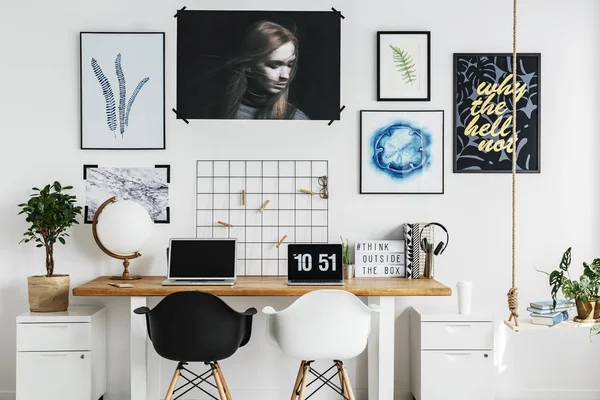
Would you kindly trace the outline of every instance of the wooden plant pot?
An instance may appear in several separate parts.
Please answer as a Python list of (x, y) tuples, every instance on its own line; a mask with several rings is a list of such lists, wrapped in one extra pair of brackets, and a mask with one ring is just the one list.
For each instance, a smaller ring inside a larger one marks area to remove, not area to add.
[(31, 312), (53, 312), (66, 311), (69, 305), (70, 275), (56, 275), (49, 277), (45, 276), (28, 276), (28, 293), (30, 308)]
[(583, 303), (580, 299), (575, 299), (577, 311), (577, 319), (576, 317), (577, 322), (588, 321), (593, 321), (598, 318), (598, 315), (600, 311), (600, 308), (596, 309), (597, 304), (596, 300), (591, 300)]

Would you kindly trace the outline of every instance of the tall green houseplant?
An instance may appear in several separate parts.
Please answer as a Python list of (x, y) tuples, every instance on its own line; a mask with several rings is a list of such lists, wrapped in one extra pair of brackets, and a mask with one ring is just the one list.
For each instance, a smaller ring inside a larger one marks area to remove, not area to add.
[(70, 186), (62, 187), (59, 182), (55, 182), (51, 185), (46, 185), (43, 189), (33, 188), (34, 192), (28, 202), (17, 205), (23, 209), (18, 214), (26, 214), (26, 220), (30, 225), (27, 231), (23, 234), (24, 238), (19, 243), (35, 242), (37, 248), (44, 247), (46, 251), (46, 277), (52, 277), (54, 272), (54, 245), (57, 241), (64, 245), (66, 242), (65, 238), (70, 235), (65, 231), (74, 224), (78, 224), (76, 217), (81, 214), (82, 207), (76, 205), (76, 197), (63, 192), (74, 188)]
[(34, 311), (64, 311), (68, 306), (69, 279), (68, 275), (55, 275), (54, 244), (58, 242), (64, 245), (68, 236), (67, 229), (78, 223), (77, 216), (81, 215), (82, 207), (76, 204), (76, 196), (66, 193), (72, 186), (63, 187), (60, 183), (55, 181), (52, 185), (47, 185), (42, 189), (33, 187), (34, 192), (26, 203), (22, 203), (17, 206), (21, 208), (19, 214), (25, 214), (29, 227), (23, 235), (23, 239), (18, 243), (25, 243), (34, 242), (38, 248), (44, 248), (46, 256), (46, 276), (28, 276), (30, 309)]

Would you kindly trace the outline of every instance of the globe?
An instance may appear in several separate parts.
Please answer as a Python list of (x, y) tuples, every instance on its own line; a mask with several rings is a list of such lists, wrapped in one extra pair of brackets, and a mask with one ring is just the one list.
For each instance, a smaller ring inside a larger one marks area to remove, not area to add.
[(96, 243), (105, 253), (112, 257), (123, 260), (124, 271), (121, 276), (111, 277), (115, 279), (139, 279), (139, 277), (131, 276), (128, 270), (129, 260), (141, 256), (139, 250), (148, 239), (152, 232), (153, 222), (147, 210), (140, 204), (131, 200), (123, 200), (117, 201), (114, 196), (104, 202), (95, 213), (92, 229)]

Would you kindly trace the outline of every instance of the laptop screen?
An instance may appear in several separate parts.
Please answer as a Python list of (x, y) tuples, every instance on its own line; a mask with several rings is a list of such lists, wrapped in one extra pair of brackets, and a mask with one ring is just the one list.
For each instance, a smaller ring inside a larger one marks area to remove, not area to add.
[(288, 247), (288, 280), (343, 280), (342, 250), (342, 246), (338, 244), (290, 244)]
[(170, 239), (168, 278), (203, 279), (226, 278), (234, 278), (236, 275), (236, 239), (221, 239), (217, 240), (207, 239)]

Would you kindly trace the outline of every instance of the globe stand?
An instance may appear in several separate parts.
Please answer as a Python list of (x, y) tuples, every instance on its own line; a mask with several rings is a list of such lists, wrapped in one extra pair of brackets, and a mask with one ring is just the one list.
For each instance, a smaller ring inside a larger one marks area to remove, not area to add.
[[(111, 276), (110, 279), (113, 280), (135, 280), (142, 279), (141, 276), (135, 275), (130, 275), (128, 268), (130, 264), (128, 258), (125, 258), (123, 262), (124, 270), (123, 274), (121, 275)], [(136, 252), (133, 258), (137, 258), (137, 257), (141, 256), (141, 254)]]
[(112, 280), (134, 280), (141, 279), (141, 276), (131, 275), (128, 269), (129, 265), (130, 265), (129, 260), (137, 258), (142, 255), (138, 251), (130, 255), (119, 255), (112, 252), (107, 249), (101, 242), (98, 237), (96, 228), (99, 216), (104, 208), (110, 204), (116, 202), (116, 197), (111, 197), (99, 206), (94, 216), (92, 224), (92, 231), (94, 239), (99, 248), (105, 253), (111, 257), (118, 259), (123, 260), (123, 264), (124, 270), (122, 275), (112, 276), (109, 278)]

